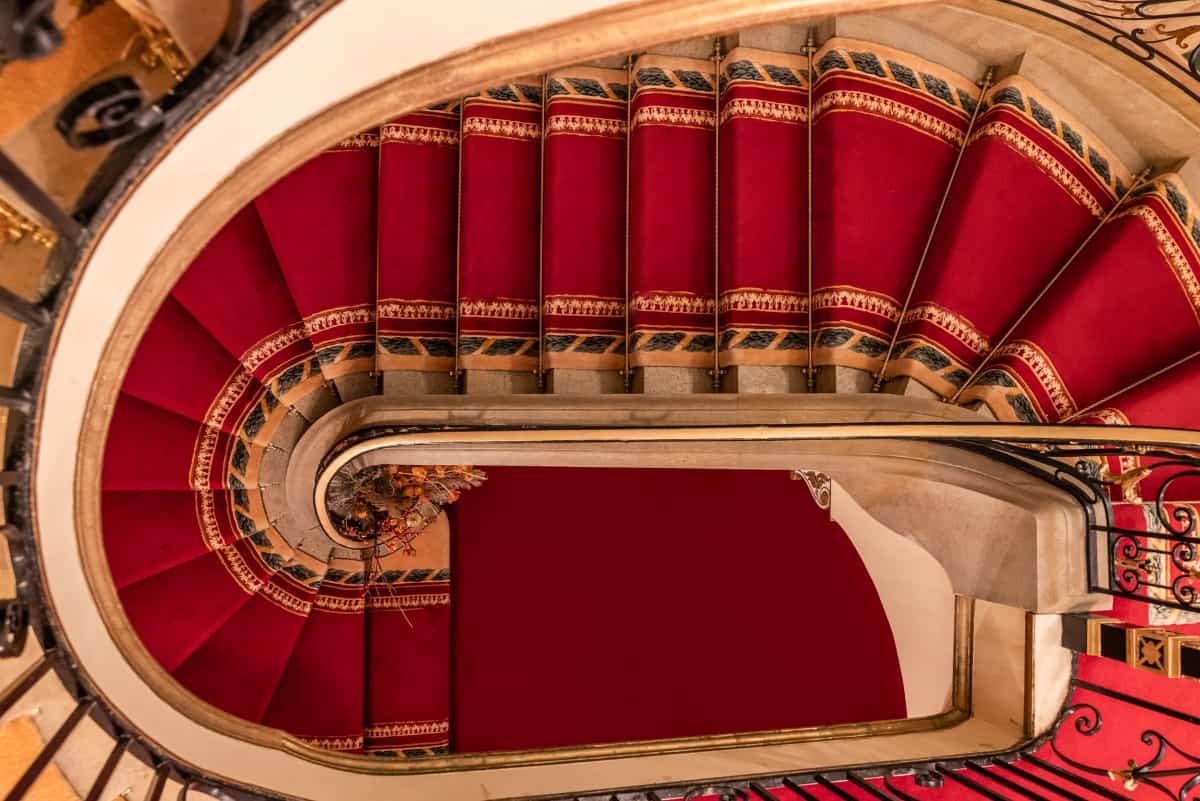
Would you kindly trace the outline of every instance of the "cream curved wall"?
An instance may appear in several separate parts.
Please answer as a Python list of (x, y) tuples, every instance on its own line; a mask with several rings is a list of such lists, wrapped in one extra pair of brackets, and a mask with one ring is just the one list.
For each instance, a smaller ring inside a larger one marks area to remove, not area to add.
[(858, 552), (875, 586), (892, 631), (903, 681), (907, 712), (910, 717), (932, 715), (947, 709), (951, 705), (953, 685), (954, 597), (951, 581), (942, 565), (921, 546), (889, 529), (871, 515), (835, 480), (832, 484), (830, 518), (840, 525)]

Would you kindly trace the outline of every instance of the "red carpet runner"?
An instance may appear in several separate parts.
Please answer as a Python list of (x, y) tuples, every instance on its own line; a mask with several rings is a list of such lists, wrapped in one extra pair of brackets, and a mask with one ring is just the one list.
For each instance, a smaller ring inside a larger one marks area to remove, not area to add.
[(962, 401), (983, 400), (998, 419), (1053, 422), (1068, 418), (1154, 371), (1200, 350), (1200, 225), (1196, 225), (1195, 206), (1175, 174), (1166, 174), (1143, 189), (1102, 228), (992, 360), (984, 373), (962, 394)]
[(1090, 131), (1026, 81), (1016, 76), (1003, 80), (990, 91), (963, 158), (901, 331), (897, 353), (889, 365), (888, 376), (909, 375), (944, 397), (952, 397), (1000, 337), (1130, 185), (1130, 174)]
[(450, 371), (454, 368), (458, 193), (459, 105), (447, 103), (403, 117), (381, 127), (380, 136), (378, 239), (378, 369), (386, 370)]
[(460, 268), (460, 365), (467, 370), (536, 370), (538, 353), (539, 165), (541, 150), (541, 78), (530, 78), (484, 91), (464, 101), (462, 129)]
[(807, 181), (808, 115), (807, 57), (737, 47), (722, 61), (719, 152), (720, 164), (720, 362), (722, 366), (760, 364), (807, 366)]
[[(330, 379), (373, 371), (375, 363), (376, 239), (378, 135), (369, 131), (346, 140), (287, 175), (255, 200), (280, 266), (316, 351), (323, 374)], [(366, 389), (359, 383), (355, 396)], [(350, 385), (338, 384), (344, 394)]]
[(625, 70), (576, 68), (549, 75), (544, 159), (543, 294), (546, 369), (622, 369), (624, 365), (626, 160), (627, 90)]
[(878, 372), (926, 241), (953, 163), (965, 134), (979, 91), (968, 78), (909, 54), (854, 40), (832, 39), (817, 52), (813, 110), (813, 304), (816, 333), (814, 363), (820, 366), (835, 365)]
[(635, 367), (712, 367), (714, 339), (715, 87), (713, 62), (648, 55), (640, 57), (634, 65), (635, 91), (633, 96), (630, 165), (630, 202), (631, 364)]

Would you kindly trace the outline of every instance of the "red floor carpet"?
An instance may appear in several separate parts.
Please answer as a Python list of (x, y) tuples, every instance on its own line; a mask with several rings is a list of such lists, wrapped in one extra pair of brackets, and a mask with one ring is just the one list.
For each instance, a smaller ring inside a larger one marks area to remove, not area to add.
[(747, 731), (904, 717), (903, 684), (891, 632), (869, 576), (847, 537), (812, 500), (806, 486), (781, 472), (523, 468), (486, 468), (490, 479), (453, 507), (454, 552), (452, 750), (462, 752), (534, 748)]

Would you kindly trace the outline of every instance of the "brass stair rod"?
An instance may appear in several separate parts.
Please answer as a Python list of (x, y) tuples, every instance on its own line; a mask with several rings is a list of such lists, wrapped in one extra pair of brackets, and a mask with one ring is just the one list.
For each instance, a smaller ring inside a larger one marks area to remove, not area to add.
[(1109, 402), (1119, 396), (1153, 380), (1200, 355), (1200, 350), (1191, 353), (1113, 392), (1081, 409), (1060, 421), (1066, 423), (1074, 421)]
[(950, 196), (966, 150), (984, 104), (986, 95), (994, 80), (995, 67), (989, 66), (978, 84), (980, 92), (948, 179), (940, 200), (926, 240), (889, 343), (883, 362), (873, 384), (872, 391), (879, 392), (882, 388), (887, 368), (890, 362), (920, 277), (938, 230), (946, 204)]
[(807, 58), (807, 79), (808, 83), (807, 104), (807, 168), (806, 179), (807, 253), (806, 257), (807, 289), (806, 304), (808, 333), (807, 364), (805, 371), (806, 388), (808, 392), (814, 392), (816, 384), (816, 378), (814, 361), (815, 353), (814, 309), (813, 296), (813, 236), (814, 232), (813, 215), (813, 140), (814, 122), (813, 115), (816, 78), (814, 71), (814, 57), (816, 49), (814, 27), (810, 26), (807, 31), (804, 52)]
[(947, 400), (951, 403), (956, 403), (966, 389), (990, 362), (993, 357), (1059, 279), (1073, 263), (1079, 255), (1122, 206), (1142, 185), (1151, 173), (1151, 169), (1147, 167), (1137, 174), (1128, 190), (1117, 199), (1099, 222), (1077, 246), (1061, 266), (1045, 284), (1035, 297), (996, 342), (984, 358), (952, 396)]

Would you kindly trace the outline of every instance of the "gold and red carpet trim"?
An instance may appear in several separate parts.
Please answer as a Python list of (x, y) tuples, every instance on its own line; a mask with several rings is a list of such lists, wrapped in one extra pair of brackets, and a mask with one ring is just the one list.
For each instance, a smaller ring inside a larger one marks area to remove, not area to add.
[(1097, 218), (1103, 217), (1106, 208), (1087, 188), (1079, 179), (1056, 158), (1014, 127), (1003, 122), (987, 122), (971, 135), (970, 144), (989, 136), (997, 138), (1034, 163), (1059, 184), (1065, 192)]
[(896, 50), (877, 44), (839, 37), (835, 37), (826, 42), (817, 52), (814, 59), (819, 82), (832, 72), (840, 71), (856, 75), (936, 102), (953, 110), (965, 118), (974, 113), (980, 89), (964, 76), (913, 54)]
[(939, 139), (955, 147), (962, 147), (964, 134), (960, 127), (940, 119), (934, 115), (914, 108), (893, 99), (880, 97), (868, 93), (849, 90), (833, 90), (825, 93), (814, 103), (813, 116), (842, 111), (852, 111), (895, 121)]
[(984, 355), (991, 349), (991, 342), (968, 319), (936, 303), (928, 302), (913, 307), (904, 316), (903, 323), (928, 322), (949, 334), (975, 354)]
[(380, 128), (381, 143), (398, 142), (412, 144), (451, 146), (457, 146), (459, 142), (459, 136), (458, 132), (437, 127), (407, 124), (389, 123)]
[(496, 298), (498, 299), (462, 299), (459, 304), (459, 313), (465, 317), (470, 317), (515, 320), (537, 320), (538, 311), (536, 303), (521, 300)]
[(848, 310), (864, 312), (880, 317), (890, 322), (899, 322), (901, 305), (893, 298), (884, 294), (849, 286), (827, 287), (814, 291), (812, 302), (813, 310), (824, 310), (829, 309), (843, 311)]
[(378, 134), (371, 132), (363, 132), (352, 136), (342, 140), (325, 152), (333, 152), (350, 150), (373, 149), (379, 146), (379, 138)]
[(675, 314), (704, 315), (710, 315), (714, 313), (715, 305), (711, 297), (699, 296), (689, 292), (652, 292), (634, 296), (631, 305), (631, 309), (636, 312), (655, 312)]
[(625, 120), (615, 119), (608, 119), (579, 115), (570, 115), (562, 114), (549, 117), (546, 124), (546, 137), (565, 134), (623, 138), (627, 131), (627, 126)]
[[(1039, 166), (1063, 171), (1061, 155), (1069, 154), (1070, 159), (1084, 169), (1107, 189), (1107, 205), (1126, 192), (1132, 181), (1132, 173), (1099, 138), (1084, 124), (1019, 75), (1014, 75), (1000, 81), (990, 89), (985, 100), (985, 113), (1004, 108), (1019, 114), (1051, 137), (1058, 145), (1059, 155), (1046, 155), (1047, 160), (1035, 159)], [(981, 131), (973, 137), (995, 135)], [(1054, 175), (1056, 180), (1067, 181), (1066, 176)], [(1012, 126), (1004, 126), (1009, 131), (1016, 133)], [(1016, 148), (1017, 138), (1009, 141)], [(1028, 137), (1018, 136), (1032, 145)], [(1036, 151), (1046, 152), (1035, 145)]]

